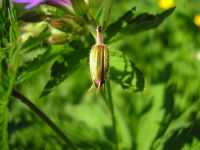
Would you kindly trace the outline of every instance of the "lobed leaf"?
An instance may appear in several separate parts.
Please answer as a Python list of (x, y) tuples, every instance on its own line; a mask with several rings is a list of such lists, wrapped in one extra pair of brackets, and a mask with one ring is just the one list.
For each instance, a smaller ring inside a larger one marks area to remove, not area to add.
[(111, 2), (109, 1), (104, 1), (98, 11), (95, 18), (96, 18), (96, 20), (98, 23), (98, 25), (102, 26), (103, 30), (104, 30), (106, 29), (109, 22), (109, 20), (111, 12)]
[[(67, 45), (69, 44), (62, 45), (54, 45), (47, 47), (40, 47), (41, 50), (42, 48), (43, 53), (35, 57), (34, 59), (23, 63), (23, 65), (19, 67), (17, 75), (17, 84), (18, 84), (31, 77), (36, 73), (44, 66), (52, 61), (57, 57), (67, 52), (66, 48), (67, 49), (71, 48)], [(39, 47), (36, 47), (36, 49), (39, 49)]]
[(89, 8), (85, 1), (86, 0), (71, 0), (71, 3), (74, 10), (78, 16), (82, 16), (86, 15), (89, 10)]
[(40, 45), (44, 42), (45, 38), (47, 38), (49, 36), (49, 32), (48, 28), (49, 30), (48, 26), (44, 25), (46, 26), (42, 26), (38, 34), (34, 36), (30, 36), (23, 44), (21, 47), (21, 51), (25, 52), (26, 50), (26, 52)]
[(172, 14), (175, 9), (175, 7), (174, 7), (172, 8), (171, 8), (165, 11), (160, 14), (154, 15), (146, 13), (141, 14), (135, 18), (129, 21), (127, 25), (128, 26), (126, 26), (120, 30), (121, 33), (126, 34), (133, 34), (141, 32), (152, 29), (157, 27), (168, 17)]
[(115, 50), (111, 50), (110, 53), (111, 57), (110, 58), (110, 65), (111, 63), (110, 70), (110, 79), (114, 81), (122, 86), (122, 88), (127, 89), (134, 92), (139, 92), (144, 90), (145, 82), (144, 76), (142, 72), (137, 68), (135, 64), (125, 57), (125, 56), (122, 52)]
[(70, 42), (69, 44), (74, 50), (69, 53), (65, 54), (64, 54), (57, 60), (56, 60), (52, 66), (51, 70), (51, 75), (50, 79), (45, 86), (43, 91), (42, 92), (40, 97), (43, 97), (49, 94), (53, 89), (55, 87), (61, 83), (64, 80), (72, 73), (77, 69), (80, 64), (81, 60), (87, 56), (87, 49), (84, 48), (84, 44), (79, 41), (73, 40), (75, 41)]
[(115, 22), (109, 25), (107, 29), (106, 36), (107, 37), (106, 41), (109, 39), (107, 38), (111, 39), (113, 37), (121, 30), (124, 23), (128, 23), (132, 18), (134, 15), (136, 8), (137, 7), (133, 7), (132, 9), (128, 11), (123, 15)]

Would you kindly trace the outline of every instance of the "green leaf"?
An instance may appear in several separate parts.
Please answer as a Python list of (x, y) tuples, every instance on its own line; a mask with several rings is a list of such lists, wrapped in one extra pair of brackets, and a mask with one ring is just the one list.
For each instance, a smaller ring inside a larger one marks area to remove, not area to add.
[[(84, 145), (86, 145), (91, 149), (97, 150), (99, 146), (101, 148), (99, 149), (104, 149), (113, 150), (112, 142), (110, 140), (111, 137), (106, 137), (109, 133), (108, 134), (110, 127), (110, 121), (107, 112), (102, 109), (101, 105), (102, 104), (96, 101), (96, 103), (88, 102), (90, 103), (83, 103), (80, 105), (68, 105), (66, 109), (66, 114), (75, 121), (70, 125), (67, 122), (63, 125), (66, 126), (66, 131), (68, 134), (73, 133), (73, 134), (71, 138), (79, 142), (77, 143), (82, 143), (80, 147), (84, 149)], [(97, 114), (95, 118), (92, 118), (93, 114)], [(98, 121), (101, 120), (101, 122)]]
[[(7, 48), (6, 55), (3, 51), (4, 58), (0, 58), (0, 149), (3, 150), (8, 150), (8, 132), (7, 128), (8, 124), (8, 120), (7, 109), (11, 92), (15, 82), (15, 80), (19, 59), (18, 61), (18, 56), (16, 53), (16, 47), (9, 43), (9, 44), (13, 46), (8, 49)], [(2, 8), (0, 8), (0, 47), (6, 49), (8, 46), (8, 42), (15, 42), (17, 38), (16, 29), (16, 21), (15, 12), (10, 1), (4, 0), (2, 2)]]
[(106, 38), (109, 38), (110, 39), (118, 33), (122, 28), (123, 24), (125, 24), (129, 22), (132, 18), (134, 15), (136, 8), (137, 7), (133, 7), (132, 9), (128, 11), (123, 15), (115, 22), (109, 25), (106, 31)]
[(169, 150), (167, 149), (174, 150), (181, 150), (184, 146), (184, 145), (188, 144), (191, 145), (192, 143), (192, 141), (195, 137), (199, 139), (200, 135), (199, 132), (200, 126), (200, 122), (199, 120), (195, 120), (195, 122), (190, 124), (189, 126), (180, 128), (177, 129), (172, 132), (171, 133), (169, 137), (165, 143), (164, 142), (163, 150)]
[(102, 25), (102, 27), (104, 31), (107, 27), (109, 21), (111, 10), (111, 2), (109, 1), (104, 1), (99, 9), (99, 10), (96, 16), (96, 20), (101, 27)]
[(17, 79), (16, 83), (18, 84), (31, 77), (36, 73), (43, 67), (47, 64), (48, 64), (57, 57), (63, 53), (63, 51), (67, 51), (65, 49), (66, 47), (62, 45), (62, 49), (61, 49), (57, 46), (54, 48), (51, 47), (51, 49), (47, 47), (46, 50), (46, 52), (42, 54), (37, 56), (37, 57), (30, 61), (26, 62), (20, 67), (19, 67), (17, 75)]
[(4, 38), (8, 39), (9, 35), (10, 22), (9, 22), (7, 18), (8, 18), (8, 14), (7, 7), (9, 5), (9, 1), (3, 0), (2, 3), (2, 8), (0, 8), (0, 44), (3, 45), (2, 40)]
[(14, 42), (18, 41), (17, 40), (18, 35), (17, 34), (17, 23), (16, 14), (13, 8), (13, 4), (11, 2), (10, 6), (11, 5), (9, 9), (8, 8), (10, 21), (11, 24), (9, 32), (9, 38), (11, 43)]
[(21, 48), (21, 51), (25, 52), (26, 50), (26, 52), (40, 45), (44, 42), (45, 38), (49, 36), (49, 33), (50, 35), (48, 28), (49, 30), (48, 26), (44, 25), (45, 26), (41, 26), (41, 27), (38, 34), (34, 36), (28, 38), (23, 44)]
[[(145, 113), (140, 115), (137, 121), (138, 124), (136, 142), (137, 140), (137, 149), (140, 150), (150, 150), (152, 149), (159, 150), (155, 148), (151, 148), (151, 145), (158, 131), (161, 124), (159, 123), (161, 122), (164, 117), (165, 119), (164, 113), (162, 108), (163, 102), (162, 100), (163, 96), (163, 92), (164, 86), (163, 84), (159, 84), (159, 85), (152, 87), (151, 90), (152, 94), (153, 93), (150, 98), (144, 100), (150, 101), (149, 100), (153, 99), (153, 104), (149, 110)], [(143, 108), (144, 108), (144, 105), (143, 106), (142, 104)], [(144, 101), (143, 103), (144, 104)]]
[(71, 3), (73, 8), (75, 12), (78, 16), (82, 16), (86, 15), (89, 10), (89, 8), (85, 1), (86, 0), (71, 0)]
[(7, 41), (13, 42), (16, 42), (17, 32), (16, 15), (14, 10), (13, 8), (13, 4), (8, 1), (3, 1), (2, 4), (2, 8), (0, 10), (0, 46), (6, 46), (4, 42), (6, 38)]
[(158, 27), (164, 20), (172, 14), (175, 9), (175, 7), (171, 8), (167, 10), (160, 14), (154, 15), (146, 13), (141, 14), (135, 18), (128, 22), (128, 24), (123, 28), (122, 28), (120, 32), (124, 34), (132, 34), (137, 33), (148, 30)]
[(55, 87), (61, 83), (64, 80), (72, 73), (77, 69), (80, 64), (81, 60), (86, 57), (88, 52), (87, 49), (84, 48), (84, 44), (79, 41), (75, 41), (75, 40), (69, 43), (69, 44), (74, 50), (69, 53), (63, 55), (57, 60), (56, 60), (51, 69), (51, 76), (49, 81), (48, 82), (45, 86), (40, 97), (43, 97), (50, 93), (53, 89)]
[(144, 76), (142, 72), (136, 67), (136, 65), (127, 58), (125, 56), (122, 52), (115, 50), (112, 49), (110, 52), (110, 73), (110, 79), (114, 81), (122, 86), (122, 88), (127, 89), (134, 92), (139, 92), (144, 90), (145, 82)]

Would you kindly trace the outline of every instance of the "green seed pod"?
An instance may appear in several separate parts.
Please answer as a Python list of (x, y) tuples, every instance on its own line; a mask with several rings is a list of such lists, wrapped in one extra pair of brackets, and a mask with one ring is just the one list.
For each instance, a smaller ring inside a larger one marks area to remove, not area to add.
[(97, 91), (98, 94), (100, 91), (100, 87), (105, 84), (107, 76), (109, 63), (108, 62), (109, 55), (108, 52), (108, 48), (104, 43), (103, 45), (101, 29), (100, 27), (97, 27), (97, 42), (92, 48), (90, 52), (90, 60), (89, 58), (90, 70), (91, 78), (93, 83), (91, 88), (91, 90), (94, 86), (98, 88)]

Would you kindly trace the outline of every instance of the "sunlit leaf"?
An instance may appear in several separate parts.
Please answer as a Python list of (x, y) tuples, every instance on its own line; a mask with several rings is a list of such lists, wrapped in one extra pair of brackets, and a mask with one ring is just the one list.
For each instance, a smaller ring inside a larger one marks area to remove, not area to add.
[(110, 76), (111, 80), (112, 80), (119, 84), (125, 89), (135, 92), (143, 91), (145, 84), (144, 76), (142, 72), (142, 71), (139, 70), (134, 63), (129, 60), (122, 52), (115, 50), (110, 50)]
[(165, 11), (160, 14), (154, 15), (146, 13), (141, 14), (135, 18), (129, 21), (127, 25), (123, 28), (122, 28), (120, 32), (124, 34), (132, 34), (137, 33), (151, 29), (158, 27), (164, 20), (172, 14), (175, 9), (175, 7), (171, 8)]
[(104, 30), (106, 29), (109, 22), (109, 20), (111, 12), (111, 1), (104, 1), (101, 6), (97, 14), (96, 19), (99, 25), (102, 26), (103, 30)]
[(123, 15), (115, 22), (111, 24), (108, 26), (106, 34), (107, 38), (111, 39), (111, 38), (117, 34), (122, 28), (124, 23), (128, 23), (132, 18), (134, 15), (136, 8), (137, 7), (133, 7), (132, 9), (128, 11)]
[(21, 51), (25, 52), (26, 50), (26, 52), (34, 48), (35, 47), (39, 46), (40, 45), (45, 42), (45, 38), (46, 38), (48, 37), (50, 33), (48, 31), (50, 30), (48, 30), (49, 28), (45, 25), (43, 26), (41, 26), (41, 27), (38, 34), (34, 36), (30, 36), (23, 44), (21, 48)]
[(64, 53), (67, 53), (70, 48), (67, 43), (62, 45), (54, 45), (47, 47), (36, 47), (37, 50), (41, 49), (42, 53), (38, 55), (37, 55), (32, 59), (24, 62), (23, 65), (20, 66), (18, 70), (16, 83), (18, 84), (31, 77), (47, 64), (52, 63), (50, 62), (56, 59), (54, 58), (56, 58)]
[(81, 16), (86, 15), (89, 10), (89, 8), (85, 1), (86, 0), (71, 0), (71, 3), (73, 8), (77, 15)]
[[(51, 69), (51, 77), (50, 79), (45, 86), (43, 91), (42, 92), (41, 97), (45, 96), (50, 93), (53, 89), (55, 87), (58, 85), (72, 73), (75, 71), (80, 64), (81, 60), (87, 56), (87, 49), (83, 49), (85, 48), (81, 46), (81, 41), (71, 41), (73, 42), (69, 43), (72, 48), (74, 48), (74, 50), (68, 53), (61, 56), (53, 65)], [(84, 47), (84, 44), (83, 45)]]

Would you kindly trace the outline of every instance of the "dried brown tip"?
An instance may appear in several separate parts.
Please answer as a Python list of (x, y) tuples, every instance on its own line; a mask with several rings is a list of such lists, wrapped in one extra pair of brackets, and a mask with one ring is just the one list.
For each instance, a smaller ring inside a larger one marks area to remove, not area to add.
[(96, 33), (97, 31), (97, 42), (96, 40), (97, 44), (103, 44), (103, 41), (102, 30), (101, 26), (97, 26)]
[(97, 26), (97, 32), (102, 33), (102, 27), (101, 26)]

